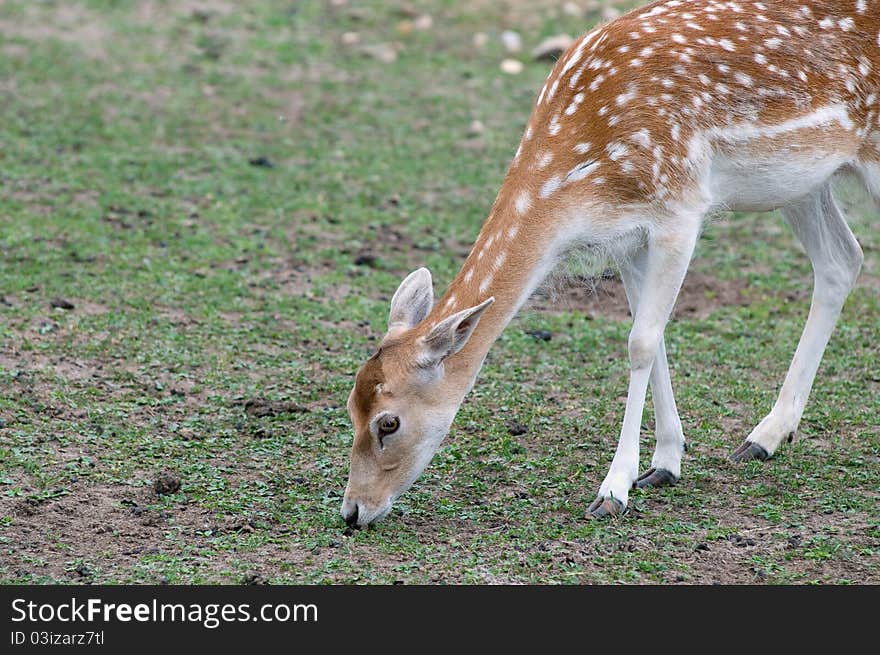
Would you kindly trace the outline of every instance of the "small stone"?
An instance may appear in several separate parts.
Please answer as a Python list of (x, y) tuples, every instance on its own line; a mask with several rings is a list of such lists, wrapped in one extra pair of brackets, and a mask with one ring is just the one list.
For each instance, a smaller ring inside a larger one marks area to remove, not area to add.
[(248, 162), (251, 166), (270, 169), (275, 167), (274, 163), (267, 157), (263, 156), (259, 156), (249, 160)]
[(530, 330), (525, 333), (533, 338), (533, 339), (546, 342), (551, 340), (553, 336), (552, 332), (545, 330)]
[(545, 39), (536, 47), (532, 51), (533, 58), (538, 61), (545, 60), (555, 60), (570, 47), (574, 40), (572, 37), (566, 34), (560, 34)]
[(502, 72), (512, 75), (516, 75), (522, 72), (524, 67), (523, 63), (518, 60), (514, 59), (506, 59), (501, 62), (500, 68)]
[(393, 63), (397, 58), (397, 51), (389, 44), (375, 44), (377, 45), (364, 46), (361, 51), (367, 56), (387, 64)]
[(488, 41), (488, 35), (484, 32), (478, 32), (473, 35), (472, 42), (474, 47), (478, 49), (482, 49), (487, 45)]
[(74, 304), (67, 300), (60, 298), (55, 298), (50, 301), (51, 308), (58, 308), (66, 310), (71, 310), (75, 308)]
[(154, 485), (155, 492), (159, 495), (168, 495), (176, 493), (181, 488), (181, 481), (178, 475), (171, 471), (164, 471), (157, 476)]
[(353, 45), (357, 45), (360, 41), (360, 37), (359, 33), (355, 32), (344, 32), (341, 37), (341, 42), (345, 45), (349, 46)]
[(365, 253), (358, 255), (354, 261), (354, 264), (358, 266), (366, 266), (371, 268), (375, 268), (379, 262), (378, 258), (375, 254), (369, 253)]
[(520, 436), (526, 434), (528, 431), (528, 426), (524, 424), (514, 420), (507, 422), (508, 433), (513, 436)]
[(518, 32), (510, 30), (506, 30), (501, 33), (501, 40), (507, 52), (513, 54), (521, 52), (522, 48), (522, 39)]
[(397, 26), (397, 32), (402, 36), (408, 36), (412, 33), (414, 29), (413, 23), (410, 19), (406, 19), (399, 22)]
[(562, 5), (562, 10), (565, 15), (573, 17), (580, 17), (583, 15), (583, 11), (579, 5), (573, 2), (567, 2)]
[(427, 14), (423, 14), (417, 18), (413, 22), (413, 26), (416, 30), (421, 31), (426, 31), (431, 29), (433, 25), (433, 19), (431, 15)]
[(482, 122), (478, 120), (473, 120), (470, 125), (466, 134), (470, 137), (475, 137), (484, 134), (485, 128)]
[(705, 543), (700, 543), (695, 546), (694, 550), (697, 551), (707, 551), (709, 550), (709, 546)]

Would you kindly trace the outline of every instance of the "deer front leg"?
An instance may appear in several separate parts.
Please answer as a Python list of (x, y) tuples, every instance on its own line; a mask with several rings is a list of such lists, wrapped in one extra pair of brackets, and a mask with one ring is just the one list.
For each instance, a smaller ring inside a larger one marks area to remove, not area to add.
[[(664, 343), (661, 339), (650, 377), (650, 382), (655, 412), (655, 433), (656, 445), (650, 469), (636, 479), (634, 485), (638, 488), (674, 484), (680, 477), (682, 455), (686, 448), (686, 444), (673, 392)], [(645, 274), (646, 258), (646, 249), (641, 249), (631, 260), (621, 266), (621, 276), (627, 296), (632, 315), (635, 316), (639, 300), (639, 294)]]
[(618, 446), (608, 473), (600, 487), (598, 496), (589, 508), (588, 515), (593, 518), (622, 514), (626, 508), (629, 490), (638, 477), (639, 435), (646, 394), (654, 362), (658, 355), (664, 331), (688, 267), (699, 228), (699, 216), (691, 221), (684, 221), (650, 236), (645, 254), (644, 271), (638, 293), (639, 300), (635, 313), (628, 345), (631, 370), (627, 401)]

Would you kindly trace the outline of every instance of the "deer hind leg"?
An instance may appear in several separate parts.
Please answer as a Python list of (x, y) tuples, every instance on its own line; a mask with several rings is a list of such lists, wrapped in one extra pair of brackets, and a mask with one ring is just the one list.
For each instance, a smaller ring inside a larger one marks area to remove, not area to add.
[(811, 261), (814, 274), (814, 286), (810, 312), (794, 356), (778, 398), (771, 412), (765, 417), (731, 456), (734, 461), (763, 460), (773, 455), (783, 439), (792, 440), (797, 429), (822, 357), (846, 299), (858, 275), (863, 259), (863, 254), (832, 194), (830, 183), (809, 196), (782, 210), (782, 214), (804, 247)]
[[(664, 342), (661, 338), (650, 376), (650, 383), (655, 410), (656, 427), (655, 431), (656, 445), (650, 469), (636, 479), (634, 485), (638, 488), (674, 484), (680, 477), (681, 459), (686, 446), (681, 423), (673, 394)], [(647, 250), (643, 248), (637, 252), (632, 259), (621, 266), (621, 276), (629, 303), (632, 315), (635, 317), (639, 301), (639, 292), (643, 284), (645, 272)]]
[(595, 518), (622, 513), (626, 508), (629, 490), (638, 477), (639, 433), (649, 379), (663, 339), (663, 333), (687, 270), (696, 241), (702, 213), (678, 222), (675, 227), (650, 235), (645, 255), (644, 272), (638, 294), (639, 298), (628, 343), (631, 372), (625, 412), (617, 449), (608, 472), (600, 487), (598, 496), (588, 509), (588, 515)]

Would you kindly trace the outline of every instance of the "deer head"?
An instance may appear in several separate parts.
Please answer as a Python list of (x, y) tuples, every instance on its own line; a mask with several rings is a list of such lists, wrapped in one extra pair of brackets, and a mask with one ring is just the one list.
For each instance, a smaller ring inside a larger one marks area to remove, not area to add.
[(380, 520), (388, 514), (394, 501), (409, 488), (426, 467), (447, 433), (464, 396), (473, 384), (473, 378), (449, 374), (446, 366), (448, 359), (463, 349), (472, 335), (482, 314), (495, 300), (491, 297), (476, 305), (456, 312), (435, 322), (427, 319), (434, 305), (431, 274), (422, 267), (410, 274), (401, 284), (392, 298), (388, 330), (377, 351), (358, 371), (347, 405), (354, 429), (349, 478), (340, 512), (347, 523), (365, 526)]

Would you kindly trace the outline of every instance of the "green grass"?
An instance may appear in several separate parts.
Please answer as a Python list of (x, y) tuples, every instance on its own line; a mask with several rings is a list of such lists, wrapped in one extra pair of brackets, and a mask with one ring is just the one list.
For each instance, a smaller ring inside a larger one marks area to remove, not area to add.
[[(880, 267), (877, 212), (856, 194), (845, 194), (867, 262), (828, 349), (797, 439), (766, 464), (730, 465), (725, 456), (769, 410), (792, 355), (809, 305), (810, 265), (777, 214), (722, 217), (708, 226), (691, 269), (723, 285), (745, 278), (748, 306), (725, 306), (671, 323), (666, 338), (678, 403), (690, 446), (677, 487), (632, 494), (630, 515), (617, 522), (588, 522), (582, 517), (613, 455), (625, 394), (627, 321), (570, 311), (524, 311), (497, 342), (443, 449), (386, 522), (371, 530), (344, 533), (338, 510), (352, 434), (344, 405), (355, 372), (384, 330), (389, 297), (407, 271), (430, 266), (439, 291), (452, 279), (491, 205), (549, 66), (529, 61), (518, 77), (499, 73), (501, 28), (520, 29), (529, 48), (547, 34), (584, 31), (599, 17), (564, 17), (552, 3), (495, 3), (417, 2), (417, 10), (433, 15), (433, 29), (408, 33), (396, 4), (374, 1), (340, 7), (317, 1), (208, 2), (206, 13), (185, 2), (8, 2), (0, 5), (0, 541), (0, 579), (4, 582), (554, 582), (878, 582), (880, 457)], [(256, 396), (299, 402), (307, 412), (257, 419), (244, 415), (243, 403)], [(164, 468), (180, 474), (181, 491), (158, 498), (151, 483)], [(363, 55), (360, 46), (394, 42), (400, 52), (390, 65)], [(529, 425), (527, 435), (512, 437), (501, 415)], [(650, 460), (652, 415), (648, 411), (642, 452)], [(550, 329), (553, 340), (536, 343), (525, 331)], [(473, 119), (485, 123), (482, 137), (467, 136)], [(367, 251), (377, 257), (374, 267), (353, 263)], [(477, 31), (490, 35), (484, 50), (472, 45)], [(341, 44), (345, 32), (358, 32), (360, 45)], [(72, 311), (50, 307), (56, 297), (74, 303)], [(273, 167), (251, 165), (263, 156)]]

